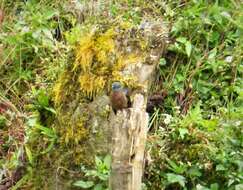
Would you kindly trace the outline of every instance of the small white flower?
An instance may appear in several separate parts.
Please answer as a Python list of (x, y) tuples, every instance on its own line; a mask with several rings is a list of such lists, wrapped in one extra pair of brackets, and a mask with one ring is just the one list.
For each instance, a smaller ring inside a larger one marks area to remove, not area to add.
[(233, 56), (228, 56), (225, 58), (225, 62), (230, 63), (233, 61)]
[(230, 18), (231, 16), (228, 12), (224, 11), (220, 13), (222, 14), (221, 15), (225, 17)]
[(241, 121), (237, 121), (235, 124), (237, 127), (241, 125)]
[(180, 114), (180, 106), (176, 106), (174, 107), (175, 109), (176, 114)]
[(29, 27), (25, 26), (22, 28), (22, 32), (24, 33), (29, 32)]
[(172, 116), (168, 114), (163, 114), (163, 116), (165, 116), (164, 122), (167, 126), (170, 122), (171, 124)]

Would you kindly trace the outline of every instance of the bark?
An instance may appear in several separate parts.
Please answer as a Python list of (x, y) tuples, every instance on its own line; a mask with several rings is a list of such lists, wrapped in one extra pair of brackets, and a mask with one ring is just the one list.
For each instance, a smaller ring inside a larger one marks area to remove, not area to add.
[(149, 118), (146, 112), (146, 102), (142, 94), (135, 94), (134, 100), (132, 108), (126, 110), (118, 111), (117, 115), (111, 119), (111, 123), (113, 132), (112, 147), (112, 171), (110, 181), (110, 185), (112, 190), (137, 190), (141, 189), (141, 183), (143, 171), (143, 166), (145, 147), (147, 133), (147, 129)]
[(134, 74), (142, 86), (141, 91), (132, 93), (131, 98), (133, 103), (131, 108), (118, 111), (117, 115), (112, 114), (110, 120), (110, 127), (112, 131), (112, 161), (110, 181), (110, 189), (115, 190), (140, 190), (142, 186), (142, 180), (144, 160), (146, 139), (149, 121), (149, 117), (146, 111), (148, 92), (153, 81), (155, 71), (159, 61), (166, 47), (166, 28), (163, 22), (158, 21), (156, 22), (147, 22), (141, 25), (144, 31), (145, 39), (151, 44), (150, 49), (144, 62), (139, 62), (135, 64), (129, 64), (124, 70), (124, 76), (127, 74)]

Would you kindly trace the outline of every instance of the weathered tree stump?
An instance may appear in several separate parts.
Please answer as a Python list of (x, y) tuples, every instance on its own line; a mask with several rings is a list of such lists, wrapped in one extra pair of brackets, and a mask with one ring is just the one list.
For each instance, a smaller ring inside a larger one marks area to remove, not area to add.
[(164, 22), (147, 22), (142, 25), (145, 37), (151, 45), (145, 60), (142, 62), (138, 62), (135, 64), (129, 64), (123, 71), (124, 75), (129, 74), (135, 75), (142, 87), (138, 92), (132, 92), (132, 104), (131, 108), (125, 109), (120, 111), (115, 115), (111, 113), (110, 122), (110, 128), (112, 131), (112, 145), (111, 150), (112, 160), (110, 182), (110, 189), (115, 190), (140, 190), (142, 187), (142, 181), (144, 162), (145, 148), (149, 119), (148, 113), (146, 113), (146, 108), (148, 95), (148, 91), (154, 78), (154, 74), (160, 58), (164, 52), (166, 45), (165, 38), (166, 32)]
[[(91, 29), (89, 33), (83, 33), (84, 36), (77, 47), (76, 60), (73, 66), (72, 70), (67, 70), (64, 76), (60, 81), (68, 81), (63, 85), (61, 89), (69, 89), (70, 93), (60, 91), (63, 93), (56, 93), (56, 99), (61, 101), (63, 110), (62, 116), (71, 113), (65, 119), (61, 118), (59, 123), (61, 129), (65, 129), (63, 135), (79, 133), (81, 136), (73, 135), (75, 139), (78, 161), (91, 166), (94, 155), (105, 155), (110, 152), (112, 156), (112, 169), (109, 183), (112, 190), (132, 190), (141, 189), (143, 170), (146, 139), (149, 119), (146, 109), (148, 95), (150, 87), (155, 77), (155, 72), (162, 54), (165, 52), (168, 28), (161, 18), (154, 20), (153, 17), (144, 17), (139, 25), (118, 18), (107, 22), (100, 22)], [(87, 5), (83, 5), (76, 1), (70, 4), (69, 11), (75, 13), (80, 23), (85, 23), (84, 20), (93, 14), (105, 17), (109, 16), (109, 10), (106, 10), (108, 4), (113, 2), (108, 0), (103, 4), (104, 1), (89, 1)], [(112, 112), (109, 96), (111, 90), (110, 85), (117, 80), (131, 91), (131, 96), (132, 107), (118, 111), (116, 115)], [(73, 138), (63, 138), (68, 142), (73, 140)], [(86, 134), (82, 136), (79, 129), (83, 130)], [(66, 127), (67, 119), (70, 124)], [(71, 96), (73, 101), (69, 102)], [(60, 90), (59, 82), (57, 86)], [(75, 130), (70, 132), (70, 128)], [(75, 126), (80, 123), (81, 125)]]
[(113, 132), (112, 137), (112, 169), (110, 181), (110, 186), (112, 190), (137, 190), (141, 189), (141, 183), (143, 171), (143, 166), (145, 147), (149, 118), (148, 114), (146, 112), (146, 101), (142, 94), (135, 94), (134, 100), (132, 108), (127, 109), (125, 110), (119, 111), (115, 117), (112, 117), (111, 123)]

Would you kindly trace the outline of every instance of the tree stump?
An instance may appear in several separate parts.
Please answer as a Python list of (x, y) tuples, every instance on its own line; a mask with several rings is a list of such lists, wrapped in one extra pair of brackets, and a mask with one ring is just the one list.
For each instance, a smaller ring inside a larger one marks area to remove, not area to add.
[(140, 26), (143, 30), (145, 39), (151, 44), (150, 49), (144, 61), (133, 64), (129, 64), (123, 71), (124, 75), (129, 74), (133, 74), (138, 79), (138, 83), (143, 87), (137, 92), (132, 92), (132, 104), (131, 108), (125, 109), (118, 111), (116, 115), (111, 114), (110, 121), (110, 128), (112, 131), (112, 143), (111, 152), (112, 158), (110, 182), (110, 189), (115, 190), (140, 190), (142, 187), (142, 177), (143, 173), (145, 149), (149, 118), (148, 113), (146, 113), (146, 109), (148, 94), (148, 89), (150, 89), (154, 76), (155, 71), (162, 54), (163, 54), (166, 46), (166, 28), (163, 22), (158, 21), (154, 22), (145, 22)]
[(148, 114), (146, 112), (146, 102), (143, 95), (139, 94), (134, 95), (134, 100), (132, 108), (124, 110), (118, 112), (116, 116), (111, 119), (112, 133), (112, 169), (110, 181), (110, 186), (112, 190), (137, 190), (141, 189), (141, 183), (143, 171), (143, 166), (145, 147), (149, 118)]

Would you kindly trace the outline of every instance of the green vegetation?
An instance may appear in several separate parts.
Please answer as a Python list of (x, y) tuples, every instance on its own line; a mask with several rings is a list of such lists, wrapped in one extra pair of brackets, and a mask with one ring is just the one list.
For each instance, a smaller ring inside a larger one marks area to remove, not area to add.
[(187, 3), (167, 3), (162, 10), (169, 21), (173, 22), (171, 30), (171, 43), (165, 56), (160, 63), (160, 77), (158, 84), (168, 95), (164, 101), (164, 108), (153, 115), (153, 122), (151, 139), (148, 145), (153, 161), (146, 172), (145, 181), (148, 189), (159, 189), (163, 188), (170, 189), (241, 189), (243, 182), (243, 173), (242, 166), (243, 162), (242, 141), (243, 124), (242, 119), (243, 114), (242, 103), (242, 61), (243, 51), (242, 40), (243, 24), (242, 3), (235, 1), (218, 1), (214, 2), (198, 1), (191, 1)]
[[(136, 81), (133, 77), (121, 78), (119, 71), (129, 62), (143, 58), (146, 46), (138, 34), (140, 54), (124, 54), (123, 50), (115, 49), (114, 39), (118, 31), (122, 33), (121, 39), (128, 35), (127, 31), (151, 18), (164, 20), (170, 29), (168, 50), (160, 60), (156, 75), (156, 80), (152, 86), (152, 92), (162, 92), (165, 96), (162, 108), (156, 110), (151, 114), (147, 147), (147, 162), (144, 178), (144, 190), (169, 189), (222, 190), (220, 189), (238, 190), (243, 189), (243, 82), (243, 5), (240, 0), (209, 1), (204, 0), (176, 1), (142, 0), (138, 1), (120, 0), (106, 6), (104, 1), (90, 13), (85, 11), (77, 13), (76, 8), (89, 1), (80, 1), (76, 4), (54, 0), (35, 1), (37, 0), (16, 1), (4, 0), (0, 2), (0, 9), (4, 11), (4, 21), (0, 25), (0, 185), (13, 189), (53, 189), (58, 188), (56, 181), (60, 181), (63, 189), (106, 189), (110, 166), (110, 156), (100, 159), (98, 154), (92, 161), (88, 156), (89, 148), (85, 143), (90, 134), (89, 121), (89, 104), (95, 96), (109, 92), (110, 83), (114, 80), (119, 80), (131, 87), (136, 87)], [(109, 116), (109, 109), (98, 113), (102, 119)]]
[(86, 181), (80, 180), (75, 182), (73, 185), (79, 187), (86, 189), (91, 188), (91, 187), (95, 190), (99, 190), (108, 189), (108, 182), (110, 171), (111, 161), (111, 157), (112, 156), (108, 155), (102, 160), (98, 157), (95, 157), (95, 170), (87, 170), (84, 165), (81, 169), (86, 174), (84, 175), (89, 177), (93, 180), (91, 181)]

